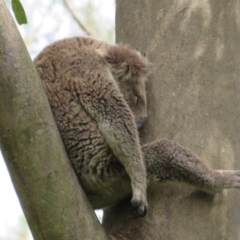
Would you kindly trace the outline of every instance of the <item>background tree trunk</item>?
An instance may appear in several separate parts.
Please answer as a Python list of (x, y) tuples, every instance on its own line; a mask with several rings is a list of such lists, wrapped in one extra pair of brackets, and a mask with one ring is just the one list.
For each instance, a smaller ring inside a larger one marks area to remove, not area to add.
[[(149, 104), (149, 116), (147, 125), (142, 134), (142, 142), (149, 142), (159, 138), (165, 138), (174, 140), (198, 154), (210, 167), (217, 169), (239, 169), (240, 143), (240, 23), (240, 5), (239, 1), (224, 0), (220, 1), (214, 0), (207, 1), (189, 0), (180, 1), (158, 0), (145, 1), (131, 0), (117, 0), (116, 23), (117, 42), (126, 42), (134, 46), (147, 56), (152, 62), (154, 67), (152, 76), (149, 84), (148, 98)], [(214, 196), (208, 195), (195, 190), (195, 188), (178, 183), (157, 184), (148, 191), (149, 211), (145, 218), (134, 220), (127, 219), (128, 203), (123, 203), (109, 211), (105, 216), (105, 227), (107, 231), (111, 231), (120, 239), (190, 240), (194, 239), (205, 240), (240, 240), (239, 226), (240, 222), (240, 209), (239, 192), (235, 190), (224, 191)]]
[(4, 0), (0, 0), (0, 143), (1, 149), (13, 182), (29, 225), (35, 240), (62, 240), (87, 239), (91, 240), (107, 238), (93, 211), (84, 193), (80, 187), (74, 172), (67, 157), (46, 97), (31, 60), (15, 25), (4, 3)]

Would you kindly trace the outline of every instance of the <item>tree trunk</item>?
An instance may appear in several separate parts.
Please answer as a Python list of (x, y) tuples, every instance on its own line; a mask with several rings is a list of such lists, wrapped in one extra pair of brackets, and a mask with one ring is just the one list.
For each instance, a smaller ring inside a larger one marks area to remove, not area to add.
[[(221, 0), (209, 1), (188, 0), (184, 1), (154, 0), (149, 1), (127, 0), (117, 0), (116, 23), (117, 42), (126, 42), (138, 49), (148, 57), (153, 64), (153, 71), (148, 88), (149, 115), (147, 124), (142, 134), (142, 142), (150, 142), (161, 137), (174, 140), (198, 154), (210, 167), (217, 169), (239, 169), (240, 141), (240, 55), (239, 47), (240, 39), (240, 5), (238, 1)], [(239, 192), (235, 190), (226, 190), (214, 196), (208, 195), (198, 191), (193, 187), (177, 183), (166, 183), (151, 187), (148, 192), (149, 210), (145, 218), (134, 220), (127, 219), (126, 210), (129, 204), (123, 203), (111, 209), (105, 214), (104, 226), (108, 232), (113, 232), (117, 239), (125, 239), (190, 240), (194, 239), (207, 240), (240, 240), (239, 226), (240, 222), (240, 209)]]
[(0, 143), (1, 149), (13, 182), (29, 225), (35, 240), (87, 239), (91, 240), (107, 238), (93, 211), (84, 193), (80, 187), (74, 172), (67, 157), (47, 100), (33, 65), (15, 25), (4, 3), (4, 0), (0, 0), (0, 117)]

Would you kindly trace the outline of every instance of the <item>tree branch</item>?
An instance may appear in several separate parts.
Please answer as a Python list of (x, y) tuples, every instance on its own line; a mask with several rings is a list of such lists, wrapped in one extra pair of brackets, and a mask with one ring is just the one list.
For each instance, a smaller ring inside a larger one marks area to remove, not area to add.
[(6, 7), (4, 0), (0, 0), (0, 111), (0, 146), (12, 180), (30, 228), (34, 238), (38, 240), (51, 239), (89, 239), (104, 240), (108, 239), (97, 219), (92, 208), (79, 183), (64, 149), (61, 138), (52, 115), (49, 104), (31, 60), (20, 35), (9, 12)]
[(69, 0), (63, 0), (63, 2), (69, 12), (73, 18), (76, 22), (82, 29), (87, 35), (92, 36), (93, 34), (82, 22), (79, 18), (75, 10), (72, 8)]

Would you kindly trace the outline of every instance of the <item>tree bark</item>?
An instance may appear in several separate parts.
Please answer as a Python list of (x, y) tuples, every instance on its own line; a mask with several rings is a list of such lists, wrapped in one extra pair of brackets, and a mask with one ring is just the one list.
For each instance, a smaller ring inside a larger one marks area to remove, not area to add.
[[(240, 6), (238, 1), (224, 0), (220, 1), (214, 0), (207, 1), (189, 0), (180, 1), (158, 0), (145, 1), (131, 0), (117, 0), (116, 25), (117, 42), (126, 42), (138, 49), (148, 57), (153, 64), (153, 71), (148, 88), (148, 122), (142, 134), (142, 142), (149, 142), (161, 138), (172, 139), (196, 153), (210, 166), (215, 169), (239, 169), (240, 115), (240, 15), (238, 10)], [(240, 211), (239, 192), (235, 190), (226, 190), (214, 196), (208, 195), (198, 191), (193, 187), (177, 183), (168, 183), (155, 185), (148, 190), (149, 211), (145, 218), (134, 220), (127, 219), (128, 201), (120, 204), (106, 213), (104, 219), (104, 227), (109, 232), (113, 232), (117, 239), (127, 239), (190, 240), (194, 239), (209, 240), (236, 240), (240, 239), (239, 225), (240, 221)]]
[(85, 195), (78, 182), (75, 174), (66, 154), (46, 97), (31, 60), (15, 25), (4, 3), (4, 0), (0, 0), (0, 117), (0, 146), (14, 185), (18, 195), (24, 212), (35, 240), (57, 239), (58, 240), (64, 239), (68, 240), (81, 239), (108, 239), (105, 234), (94, 213)]

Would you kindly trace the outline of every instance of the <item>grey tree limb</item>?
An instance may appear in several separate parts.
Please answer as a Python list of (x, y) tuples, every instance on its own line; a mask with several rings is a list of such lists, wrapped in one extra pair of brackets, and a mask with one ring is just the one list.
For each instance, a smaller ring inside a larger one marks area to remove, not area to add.
[[(197, 153), (209, 166), (215, 169), (240, 169), (239, 157), (240, 153), (239, 143), (240, 121), (240, 53), (239, 49), (240, 35), (239, 14), (236, 9), (239, 4), (235, 1), (200, 1), (196, 0), (184, 1), (154, 0), (150, 1), (126, 0), (116, 1), (116, 36), (117, 42), (129, 43), (147, 56), (153, 64), (153, 73), (148, 83), (148, 120), (145, 128), (142, 133), (142, 142), (150, 142), (157, 139), (164, 138), (173, 140)], [(104, 226), (107, 232), (112, 232), (117, 239), (127, 239), (190, 240), (195, 239), (208, 240), (231, 239), (235, 240), (239, 239), (240, 209), (239, 190), (225, 190), (221, 193), (212, 196), (200, 192), (190, 186), (177, 183), (167, 183), (157, 185), (148, 189), (149, 208), (145, 218), (132, 220), (127, 217), (128, 201), (120, 204), (106, 212), (104, 219)]]
[(46, 97), (31, 60), (29, 56), (19, 33), (5, 5), (4, 0), (0, 0), (0, 146), (18, 196), (32, 233), (36, 240), (56, 239), (60, 240), (95, 239), (104, 240), (108, 238), (97, 219), (92, 208), (79, 184), (75, 174), (66, 154)]

